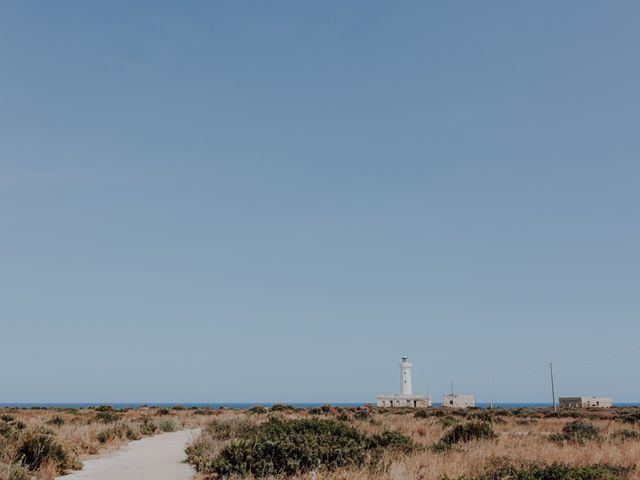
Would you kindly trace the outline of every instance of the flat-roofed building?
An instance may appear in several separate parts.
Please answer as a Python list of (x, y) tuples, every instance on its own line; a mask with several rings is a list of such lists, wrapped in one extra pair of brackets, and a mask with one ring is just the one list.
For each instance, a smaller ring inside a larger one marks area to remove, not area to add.
[(611, 408), (613, 405), (613, 399), (609, 397), (581, 396), (583, 397), (560, 397), (559, 402), (560, 408)]
[(466, 408), (475, 407), (475, 399), (474, 395), (447, 394), (443, 395), (442, 406), (448, 408)]

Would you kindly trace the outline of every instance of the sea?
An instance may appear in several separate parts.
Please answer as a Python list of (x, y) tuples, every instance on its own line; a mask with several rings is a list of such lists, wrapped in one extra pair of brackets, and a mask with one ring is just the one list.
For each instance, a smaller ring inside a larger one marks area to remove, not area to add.
[[(182, 406), (188, 408), (202, 408), (207, 407), (212, 408), (245, 409), (257, 406), (270, 407), (278, 403), (289, 405), (296, 408), (309, 408), (318, 407), (329, 404), (336, 407), (361, 407), (374, 404), (370, 402), (355, 402), (351, 403), (329, 402), (292, 403), (284, 402), (266, 402), (228, 403), (222, 402), (218, 403), (214, 402), (210, 403), (182, 403), (178, 402), (174, 403), (153, 402), (143, 403), (129, 403), (125, 402), (121, 403), (101, 402), (79, 403), (0, 403), (0, 408), (39, 408), (48, 409), (71, 408), (77, 409), (94, 407), (100, 405), (108, 405), (114, 408), (134, 408), (151, 407), (170, 408), (178, 406)], [(493, 402), (493, 408), (541, 408), (552, 407), (552, 403), (497, 403)], [(615, 403), (614, 406), (621, 407), (640, 406), (640, 403)], [(490, 403), (476, 403), (476, 407), (481, 408), (490, 408)], [(442, 404), (434, 403), (435, 408)]]

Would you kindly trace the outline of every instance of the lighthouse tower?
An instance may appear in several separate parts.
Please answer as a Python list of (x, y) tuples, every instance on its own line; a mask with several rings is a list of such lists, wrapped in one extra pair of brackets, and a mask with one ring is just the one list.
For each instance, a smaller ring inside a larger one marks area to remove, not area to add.
[(400, 394), (383, 394), (376, 397), (378, 407), (415, 407), (413, 408), (431, 407), (431, 395), (413, 394), (412, 389), (412, 380), (411, 373), (412, 365), (408, 360), (408, 356), (402, 356), (401, 361), (399, 365), (400, 369), (400, 379), (401, 385)]
[(402, 356), (400, 365), (401, 381), (401, 395), (412, 395), (412, 385), (411, 372), (412, 364), (408, 360), (408, 356)]

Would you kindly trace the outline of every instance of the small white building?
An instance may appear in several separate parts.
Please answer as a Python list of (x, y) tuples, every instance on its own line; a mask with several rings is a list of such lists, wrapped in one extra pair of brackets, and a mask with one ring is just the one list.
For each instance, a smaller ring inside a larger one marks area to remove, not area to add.
[(400, 365), (400, 394), (378, 395), (376, 398), (378, 407), (428, 407), (432, 404), (430, 395), (413, 394), (412, 389), (412, 383), (411, 372), (412, 364), (408, 361), (408, 357), (403, 356)]
[(613, 405), (613, 399), (609, 397), (582, 396), (584, 397), (560, 397), (559, 402), (560, 408), (611, 408)]
[(442, 402), (442, 406), (448, 408), (466, 408), (475, 407), (475, 399), (474, 395), (445, 394), (447, 395), (443, 395)]

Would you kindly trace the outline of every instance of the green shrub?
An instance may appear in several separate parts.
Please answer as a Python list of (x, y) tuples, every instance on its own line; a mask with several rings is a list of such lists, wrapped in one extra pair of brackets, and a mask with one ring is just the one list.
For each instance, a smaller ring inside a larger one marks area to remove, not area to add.
[(289, 405), (279, 404), (275, 404), (270, 407), (271, 412), (283, 412), (295, 410), (295, 407)]
[(136, 435), (134, 431), (129, 427), (125, 425), (121, 424), (104, 430), (98, 433), (96, 437), (99, 442), (103, 444), (115, 439), (122, 439), (126, 438), (131, 439), (135, 439)]
[(156, 432), (158, 427), (157, 426), (154, 422), (147, 417), (145, 417), (140, 425), (140, 431), (142, 435), (149, 436), (154, 435)]
[(442, 428), (448, 428), (459, 423), (459, 420), (455, 418), (452, 416), (445, 416), (447, 417), (443, 417), (440, 421)]
[(445, 433), (440, 440), (440, 443), (447, 445), (451, 445), (462, 442), (468, 442), (473, 440), (488, 439), (496, 438), (497, 436), (489, 424), (482, 422), (469, 422), (462, 424), (456, 425)]
[(615, 418), (625, 423), (636, 424), (636, 423), (640, 423), (640, 412), (632, 412), (628, 413), (625, 413), (621, 414)]
[(119, 416), (117, 414), (105, 411), (100, 411), (100, 412), (96, 414), (96, 420), (100, 423), (106, 424), (113, 423), (117, 422), (119, 420)]
[(211, 470), (216, 456), (216, 440), (207, 435), (200, 435), (186, 447), (185, 452), (187, 456), (187, 462), (194, 467), (197, 472), (207, 472)]
[(336, 420), (343, 422), (347, 422), (351, 421), (352, 418), (351, 417), (346, 411), (342, 411), (336, 416)]
[(169, 417), (161, 419), (158, 423), (158, 428), (163, 432), (173, 432), (177, 430), (178, 426), (178, 425), (175, 419), (170, 417)]
[(615, 432), (611, 434), (611, 438), (617, 440), (619, 440), (640, 439), (640, 432), (628, 430), (621, 430)]
[(108, 405), (101, 405), (94, 407), (94, 409), (97, 412), (107, 412), (114, 411), (114, 409), (112, 406)]
[(254, 406), (248, 410), (249, 413), (256, 414), (266, 414), (268, 411), (268, 409), (263, 406)]
[[(223, 478), (236, 475), (260, 478), (271, 476), (286, 476), (300, 474), (317, 469), (331, 470), (342, 467), (369, 465), (376, 466), (385, 452), (407, 454), (419, 448), (411, 439), (397, 432), (386, 431), (379, 435), (368, 437), (346, 423), (331, 419), (284, 419), (273, 416), (260, 425), (244, 420), (214, 421), (210, 423), (199, 438), (186, 448), (188, 461), (201, 473)], [(219, 454), (215, 453), (220, 442), (226, 442)]]
[(597, 440), (600, 438), (600, 430), (596, 426), (589, 422), (582, 420), (576, 420), (566, 424), (562, 429), (562, 432), (558, 434), (554, 434), (550, 436), (551, 440), (558, 442), (574, 442), (583, 443), (588, 441)]
[(354, 418), (358, 420), (367, 420), (371, 419), (372, 416), (369, 410), (365, 409), (360, 409), (354, 414)]
[(334, 420), (305, 419), (299, 420), (282, 420), (271, 417), (267, 422), (259, 426), (254, 433), (236, 440), (227, 445), (215, 459), (212, 466), (213, 473), (222, 477), (234, 475), (246, 476), (251, 475), (261, 478), (272, 475), (291, 475), (307, 472), (320, 467), (330, 470), (340, 467), (364, 464), (367, 453), (367, 442), (364, 436), (348, 425)]
[(384, 431), (383, 433), (372, 437), (369, 444), (370, 448), (379, 448), (388, 451), (406, 453), (404, 454), (410, 453), (416, 450), (418, 446), (412, 439), (396, 431)]
[(415, 418), (429, 418), (430, 416), (430, 412), (426, 409), (418, 409), (414, 415)]
[(525, 468), (516, 468), (509, 466), (502, 467), (490, 473), (474, 477), (461, 477), (461, 480), (621, 480), (625, 479), (629, 476), (630, 470), (626, 468), (613, 466), (604, 464), (598, 464), (586, 467), (571, 467), (567, 465), (557, 464), (546, 466), (532, 465)]
[(59, 416), (54, 416), (54, 417), (47, 421), (46, 423), (50, 425), (59, 426), (65, 425), (64, 424), (65, 422), (63, 418)]
[(14, 421), (15, 419), (16, 418), (11, 415), (7, 414), (2, 414), (4, 415), (0, 415), (0, 420), (8, 423)]
[(45, 461), (52, 461), (58, 468), (62, 468), (68, 463), (68, 457), (65, 449), (49, 435), (38, 433), (34, 433), (25, 435), (18, 449), (17, 454), (19, 461), (31, 470), (37, 470)]

